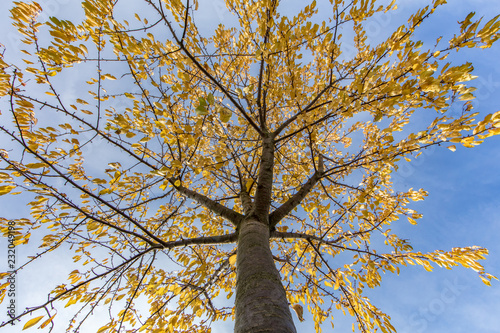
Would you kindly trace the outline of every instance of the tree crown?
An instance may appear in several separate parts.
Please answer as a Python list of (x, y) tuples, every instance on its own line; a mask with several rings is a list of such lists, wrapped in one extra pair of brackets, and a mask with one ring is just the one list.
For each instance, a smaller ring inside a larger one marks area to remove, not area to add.
[[(408, 241), (395, 235), (389, 226), (403, 217), (413, 224), (422, 216), (407, 205), (426, 196), (424, 189), (395, 192), (391, 177), (398, 165), (432, 146), (476, 146), (486, 138), (500, 133), (500, 112), (489, 115), (477, 122), (471, 103), (474, 89), (464, 84), (474, 78), (472, 65), (445, 62), (450, 53), (465, 48), (488, 48), (500, 37), (498, 16), (484, 23), (472, 13), (459, 23), (459, 32), (447, 42), (438, 37), (431, 49), (413, 38), (414, 32), (445, 1), (437, 0), (412, 14), (405, 23), (376, 46), (368, 44), (365, 22), (395, 8), (395, 3), (379, 6), (375, 0), (334, 1), (320, 5), (313, 1), (290, 15), (284, 15), (286, 3), (272, 0), (225, 2), (238, 24), (231, 28), (220, 24), (210, 35), (204, 33), (197, 1), (146, 1), (148, 18), (132, 17), (122, 1), (82, 0), (84, 15), (80, 23), (56, 18), (37, 20), (42, 8), (36, 3), (17, 2), (10, 14), (26, 45), (24, 62), (9, 63), (0, 57), (0, 95), (7, 105), (0, 130), (9, 143), (1, 151), (2, 166), (0, 195), (22, 193), (32, 217), (15, 219), (15, 245), (26, 244), (35, 233), (38, 249), (29, 260), (42, 260), (46, 252), (71, 250), (82, 267), (69, 273), (68, 282), (55, 287), (45, 303), (21, 313), (19, 317), (44, 308), (48, 314), (31, 319), (25, 326), (51, 326), (55, 314), (49, 306), (60, 301), (81, 307), (79, 320), (70, 323), (69, 329), (77, 329), (95, 307), (110, 307), (111, 318), (98, 332), (137, 328), (150, 331), (207, 332), (212, 321), (234, 317), (234, 310), (220, 299), (231, 296), (235, 288), (235, 265), (239, 227), (250, 217), (269, 227), (271, 246), (289, 301), (298, 314), (306, 304), (314, 319), (317, 332), (335, 308), (347, 311), (356, 319), (360, 331), (395, 331), (388, 318), (363, 295), (364, 288), (379, 286), (382, 272), (398, 272), (401, 266), (418, 264), (431, 271), (434, 264), (448, 268), (459, 265), (476, 270), (487, 285), (493, 277), (477, 262), (488, 254), (485, 248), (469, 247), (426, 253), (414, 251)], [(447, 113), (453, 103), (463, 104), (463, 112), (458, 116)], [(4, 236), (13, 233), (4, 217), (0, 221)], [(76, 75), (80, 81), (70, 89), (67, 75)], [(334, 265), (334, 258), (346, 264)]]

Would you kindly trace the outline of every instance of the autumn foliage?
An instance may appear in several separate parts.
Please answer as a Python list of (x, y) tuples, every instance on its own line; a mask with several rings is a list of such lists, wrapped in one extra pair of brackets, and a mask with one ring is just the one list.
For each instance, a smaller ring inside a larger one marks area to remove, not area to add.
[[(284, 0), (225, 0), (236, 25), (219, 24), (212, 29), (196, 23), (204, 18), (197, 0), (143, 0), (144, 12), (133, 15), (127, 10), (126, 1), (84, 0), (80, 20), (37, 19), (42, 9), (38, 4), (18, 2), (11, 11), (12, 23), (22, 35), (24, 59), (12, 62), (0, 57), (1, 134), (0, 195), (16, 195), (26, 208), (15, 221), (16, 244), (31, 249), (32, 255), (18, 269), (29, 270), (33, 261), (43, 261), (50, 252), (71, 255), (80, 268), (69, 273), (68, 279), (48, 288), (49, 300), (17, 314), (25, 327), (51, 328), (58, 319), (56, 309), (72, 306), (76, 318), (67, 324), (69, 332), (84, 327), (95, 309), (109, 309), (110, 321), (100, 323), (98, 332), (209, 332), (212, 321), (235, 319), (236, 332), (252, 332), (263, 326), (273, 332), (295, 332), (290, 309), (314, 319), (309, 324), (319, 332), (324, 322), (332, 321), (335, 308), (351, 314), (360, 332), (395, 332), (387, 316), (364, 296), (364, 289), (378, 287), (383, 273), (398, 273), (405, 265), (420, 265), (425, 268), (462, 266), (474, 269), (487, 285), (492, 278), (478, 262), (488, 254), (485, 248), (467, 247), (421, 254), (391, 231), (391, 223), (415, 223), (422, 216), (407, 205), (426, 196), (424, 189), (395, 192), (391, 177), (401, 163), (407, 163), (431, 145), (455, 150), (457, 145), (471, 147), (500, 132), (500, 111), (479, 120), (472, 109), (473, 89), (464, 83), (473, 79), (473, 65), (447, 62), (448, 55), (464, 48), (488, 48), (500, 37), (498, 16), (484, 23), (471, 13), (458, 24), (456, 36), (427, 46), (412, 35), (445, 0), (437, 0), (413, 14), (406, 22), (377, 45), (368, 44), (364, 23), (396, 7), (371, 0), (297, 2), (294, 15), (283, 15)], [(453, 104), (462, 105), (462, 114), (448, 114)], [(9, 218), (0, 218), (3, 235), (7, 235)], [(262, 317), (262, 310), (271, 315), (272, 328)], [(7, 274), (2, 274), (1, 288), (8, 288)], [(234, 292), (234, 306), (227, 306)], [(319, 13), (329, 13), (324, 22)], [(345, 52), (346, 44), (356, 52)]]

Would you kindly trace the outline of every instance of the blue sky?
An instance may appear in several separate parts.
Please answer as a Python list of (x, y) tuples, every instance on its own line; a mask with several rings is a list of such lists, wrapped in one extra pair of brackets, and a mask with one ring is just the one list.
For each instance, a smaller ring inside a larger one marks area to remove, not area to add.
[[(493, 137), (474, 149), (459, 147), (455, 153), (443, 148), (428, 150), (410, 164), (403, 164), (394, 178), (396, 189), (423, 188), (430, 193), (427, 199), (414, 205), (415, 209), (424, 216), (416, 227), (408, 224), (395, 224), (393, 228), (400, 237), (410, 239), (414, 249), (420, 251), (447, 250), (457, 246), (482, 246), (490, 249), (490, 256), (483, 263), (488, 272), (500, 277), (500, 137)], [(500, 284), (497, 280), (489, 287), (485, 286), (473, 271), (458, 268), (451, 271), (436, 269), (431, 274), (420, 267), (406, 267), (399, 276), (387, 275), (382, 281), (382, 285), (370, 293), (372, 302), (391, 316), (393, 325), (402, 333), (435, 332), (477, 332), (488, 333), (499, 332), (500, 322)], [(470, 84), (477, 87), (475, 107), (482, 115), (500, 110), (500, 42), (492, 48), (485, 50), (465, 50), (458, 55), (449, 56), (456, 63), (471, 61), (475, 67), (474, 74), (479, 77)], [(476, 17), (484, 16), (488, 19), (500, 13), (500, 3), (496, 0), (456, 0), (443, 7), (416, 33), (419, 39), (433, 42), (438, 35), (448, 36), (457, 30), (457, 23), (471, 11), (476, 11)], [(29, 301), (36, 297), (43, 300), (47, 293), (38, 290), (37, 285), (49, 283), (66, 275), (72, 258), (55, 258), (49, 274), (42, 276), (23, 276), (19, 281), (18, 289), (21, 295), (18, 301), (21, 307), (32, 305)], [(397, 1), (399, 9), (372, 22), (370, 26), (369, 38), (376, 41), (404, 23), (407, 16), (424, 1)], [(7, 18), (11, 1), (2, 1), (0, 14), (1, 42), (7, 47), (6, 58), (13, 59), (16, 55), (16, 36)], [(49, 15), (67, 15), (76, 2), (68, 0), (44, 0), (39, 2)], [(228, 18), (225, 9), (219, 0), (207, 5), (204, 19), (213, 21)], [(14, 216), (25, 207), (13, 205), (1, 197), (0, 204), (3, 217)], [(351, 329), (351, 318), (338, 314), (335, 321), (336, 331), (343, 332)], [(299, 332), (313, 332), (312, 318), (306, 315), (306, 322), (296, 324)], [(232, 332), (232, 323), (214, 326), (214, 332)], [(4, 308), (2, 304), (0, 320), (4, 319)], [(1, 259), (0, 270), (4, 269), (5, 260)]]

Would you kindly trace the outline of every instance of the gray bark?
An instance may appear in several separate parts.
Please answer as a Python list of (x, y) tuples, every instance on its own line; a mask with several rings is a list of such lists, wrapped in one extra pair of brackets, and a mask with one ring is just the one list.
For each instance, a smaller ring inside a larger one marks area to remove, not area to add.
[(273, 182), (274, 152), (274, 137), (268, 134), (263, 136), (263, 145), (257, 187), (255, 194), (255, 201), (252, 206), (250, 197), (242, 193), (242, 202), (245, 207), (245, 217), (239, 227), (238, 244), (236, 268), (237, 275), (235, 309), (236, 314), (235, 333), (253, 333), (257, 332), (292, 333), (296, 332), (285, 291), (281, 281), (280, 274), (276, 268), (270, 248), (270, 234), (269, 213)]
[(271, 200), (273, 181), (274, 155), (275, 150), (274, 141), (274, 137), (268, 134), (263, 139), (263, 144), (258, 180), (255, 195), (254, 214), (257, 216), (258, 220), (267, 225), (269, 220), (269, 211), (271, 204)]
[(234, 333), (242, 333), (270, 332), (277, 333), (295, 333), (296, 331), (280, 275), (275, 266), (269, 244), (270, 234), (268, 225), (252, 218), (244, 220), (241, 224), (239, 232), (236, 268), (237, 272), (236, 297), (235, 303), (236, 319)]

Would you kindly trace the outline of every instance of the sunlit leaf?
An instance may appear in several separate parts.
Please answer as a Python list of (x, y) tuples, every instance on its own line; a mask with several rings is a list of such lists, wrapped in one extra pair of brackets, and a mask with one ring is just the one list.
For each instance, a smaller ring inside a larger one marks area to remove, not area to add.
[(31, 319), (24, 325), (23, 330), (27, 329), (37, 324), (44, 316), (43, 315)]

